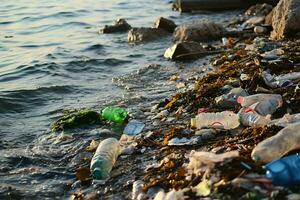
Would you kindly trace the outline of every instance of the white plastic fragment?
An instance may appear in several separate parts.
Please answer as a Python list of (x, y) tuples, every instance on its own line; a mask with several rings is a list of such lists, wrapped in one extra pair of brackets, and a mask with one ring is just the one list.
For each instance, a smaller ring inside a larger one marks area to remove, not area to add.
[(204, 151), (197, 152), (193, 150), (192, 150), (189, 156), (189, 162), (187, 166), (187, 169), (196, 174), (200, 173), (198, 172), (203, 172), (207, 170), (207, 169), (211, 169), (214, 168), (215, 164), (218, 163), (225, 161), (227, 159), (229, 159), (234, 158), (239, 156), (239, 152), (237, 151), (232, 151), (220, 154), (216, 154), (211, 152), (202, 152)]

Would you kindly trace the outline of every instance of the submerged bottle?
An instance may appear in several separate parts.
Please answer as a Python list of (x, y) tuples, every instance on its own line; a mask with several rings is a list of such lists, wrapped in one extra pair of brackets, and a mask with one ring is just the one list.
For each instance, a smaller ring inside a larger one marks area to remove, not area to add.
[(191, 126), (199, 129), (207, 127), (212, 127), (226, 129), (232, 129), (237, 128), (240, 124), (238, 115), (230, 111), (222, 111), (224, 112), (210, 113), (201, 113), (196, 116), (196, 117), (191, 119)]
[(128, 113), (125, 109), (117, 107), (106, 107), (106, 108), (102, 110), (102, 116), (103, 118), (112, 122), (121, 123), (123, 123), (126, 118), (128, 117)]
[(300, 184), (300, 155), (298, 154), (294, 154), (296, 155), (291, 155), (272, 162), (264, 166), (266, 170), (266, 176), (267, 178), (272, 180), (273, 185), (284, 186), (288, 186), (293, 185)]
[(109, 138), (104, 140), (103, 140), (99, 145), (92, 159), (90, 167), (93, 178), (98, 179), (102, 179), (108, 177), (110, 172), (115, 164), (116, 160), (119, 155), (121, 151), (121, 148), (118, 140), (114, 138)]
[(268, 125), (271, 121), (271, 117), (270, 115), (266, 116), (262, 116), (260, 115), (255, 111), (251, 109), (247, 108), (242, 108), (239, 112), (238, 114), (240, 118), (240, 122), (245, 126), (261, 126)]
[(280, 131), (275, 135), (266, 139), (258, 144), (253, 150), (251, 156), (254, 161), (258, 161), (260, 162), (267, 163), (279, 158), (283, 156), (289, 152), (300, 148), (300, 122), (298, 122), (288, 126)]
[(265, 116), (269, 114), (273, 114), (278, 108), (282, 106), (283, 102), (281, 95), (277, 94), (255, 94), (257, 95), (253, 95), (245, 97), (239, 96), (237, 100), (243, 107), (250, 107), (250, 106), (259, 114)]

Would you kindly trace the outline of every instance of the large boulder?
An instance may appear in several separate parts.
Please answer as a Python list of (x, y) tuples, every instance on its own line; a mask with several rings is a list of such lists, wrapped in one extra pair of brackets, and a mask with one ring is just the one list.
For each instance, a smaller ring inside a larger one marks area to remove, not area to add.
[(132, 28), (128, 33), (128, 42), (142, 42), (154, 40), (165, 36), (170, 34), (162, 29), (152, 28), (148, 28), (142, 27), (140, 28)]
[(274, 9), (273, 12), (272, 22), (273, 30), (271, 33), (271, 38), (276, 39), (281, 39), (287, 37), (292, 36), (300, 32), (300, 0), (281, 0)]
[(125, 32), (131, 29), (131, 26), (127, 23), (125, 19), (118, 19), (113, 22), (113, 25), (105, 25), (105, 27), (99, 30), (101, 31), (98, 32), (103, 33), (110, 33)]
[(174, 37), (174, 41), (189, 41), (202, 42), (220, 38), (226, 33), (226, 29), (220, 25), (210, 21), (200, 20), (198, 20), (190, 24), (178, 26), (175, 30), (173, 35)]
[(166, 50), (164, 54), (164, 57), (169, 59), (176, 60), (194, 59), (199, 57), (202, 55), (206, 52), (207, 52), (199, 43), (195, 42), (180, 42), (175, 44)]
[(162, 29), (168, 32), (173, 33), (176, 27), (177, 27), (175, 23), (171, 20), (161, 17), (157, 19), (154, 24), (154, 28), (161, 29)]

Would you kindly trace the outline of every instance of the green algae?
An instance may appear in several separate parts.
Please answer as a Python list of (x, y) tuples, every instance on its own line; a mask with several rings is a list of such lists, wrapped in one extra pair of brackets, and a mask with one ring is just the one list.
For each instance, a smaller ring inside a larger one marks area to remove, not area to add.
[(101, 117), (99, 113), (90, 109), (81, 109), (83, 110), (79, 110), (71, 112), (70, 111), (65, 113), (65, 114), (54, 123), (53, 123), (51, 127), (51, 131), (54, 132), (61, 131), (66, 129), (70, 129), (87, 125), (99, 124), (101, 121)]

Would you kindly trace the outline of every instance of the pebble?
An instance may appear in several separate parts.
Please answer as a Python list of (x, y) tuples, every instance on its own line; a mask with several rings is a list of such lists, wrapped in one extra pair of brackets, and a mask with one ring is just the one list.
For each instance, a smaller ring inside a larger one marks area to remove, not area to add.
[(260, 26), (255, 26), (254, 28), (254, 32), (257, 34), (263, 34), (267, 33), (268, 29), (267, 31), (267, 28)]

